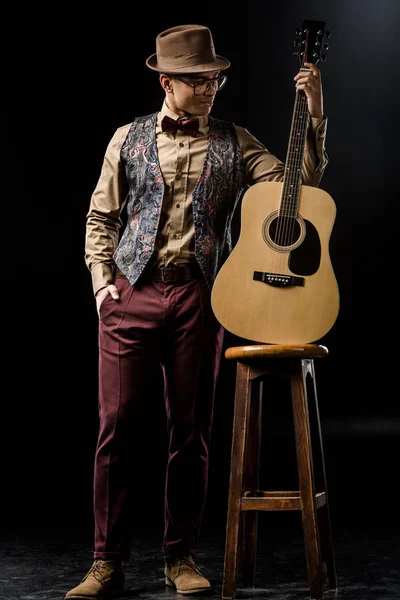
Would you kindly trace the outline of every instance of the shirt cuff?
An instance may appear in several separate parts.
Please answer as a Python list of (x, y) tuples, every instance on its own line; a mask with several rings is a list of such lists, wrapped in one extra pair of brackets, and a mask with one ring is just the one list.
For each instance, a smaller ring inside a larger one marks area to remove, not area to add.
[(101, 289), (109, 285), (114, 283), (114, 267), (106, 263), (99, 263), (92, 267), (91, 272), (93, 291), (95, 295)]
[(311, 147), (315, 147), (315, 142), (320, 143), (324, 140), (326, 136), (327, 126), (327, 118), (325, 115), (322, 119), (314, 117), (309, 116), (309, 122), (308, 133), (306, 141), (306, 146), (310, 148)]

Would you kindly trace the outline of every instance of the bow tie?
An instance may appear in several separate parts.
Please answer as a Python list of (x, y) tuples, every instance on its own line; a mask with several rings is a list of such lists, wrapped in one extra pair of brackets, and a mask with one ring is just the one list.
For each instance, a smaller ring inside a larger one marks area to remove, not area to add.
[(198, 131), (199, 125), (199, 118), (194, 118), (183, 120), (175, 120), (169, 117), (170, 116), (165, 116), (161, 122), (163, 132), (171, 132), (175, 133), (180, 130), (191, 136), (196, 137)]

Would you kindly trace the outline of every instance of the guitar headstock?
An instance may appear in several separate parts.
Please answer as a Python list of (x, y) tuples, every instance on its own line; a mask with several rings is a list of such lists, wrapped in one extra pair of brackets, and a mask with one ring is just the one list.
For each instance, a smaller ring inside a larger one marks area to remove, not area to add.
[(325, 61), (326, 59), (326, 52), (329, 47), (329, 45), (326, 40), (330, 38), (330, 32), (326, 30), (326, 24), (324, 21), (310, 20), (304, 20), (301, 28), (297, 29), (294, 44), (299, 50), (293, 54), (299, 57), (301, 66), (306, 62), (317, 64), (320, 60)]

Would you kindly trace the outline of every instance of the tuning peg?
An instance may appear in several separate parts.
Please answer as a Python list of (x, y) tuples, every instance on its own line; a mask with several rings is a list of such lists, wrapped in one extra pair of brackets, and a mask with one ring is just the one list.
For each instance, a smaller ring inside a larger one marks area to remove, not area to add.
[(326, 60), (326, 55), (325, 54), (321, 54), (321, 60), (324, 61)]
[(324, 50), (328, 50), (329, 48), (329, 44), (323, 44), (322, 46)]
[(330, 38), (331, 34), (331, 32), (327, 30), (325, 32), (325, 36), (326, 38)]

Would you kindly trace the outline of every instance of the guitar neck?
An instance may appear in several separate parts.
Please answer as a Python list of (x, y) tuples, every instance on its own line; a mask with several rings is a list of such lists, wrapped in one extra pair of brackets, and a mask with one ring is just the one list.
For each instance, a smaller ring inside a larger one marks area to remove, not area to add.
[(298, 91), (296, 95), (291, 127), (285, 166), (286, 168), (284, 177), (281, 203), (279, 212), (280, 216), (291, 217), (296, 217), (298, 209), (299, 195), (301, 183), (301, 179), (308, 120), (308, 112), (307, 97), (303, 91)]

